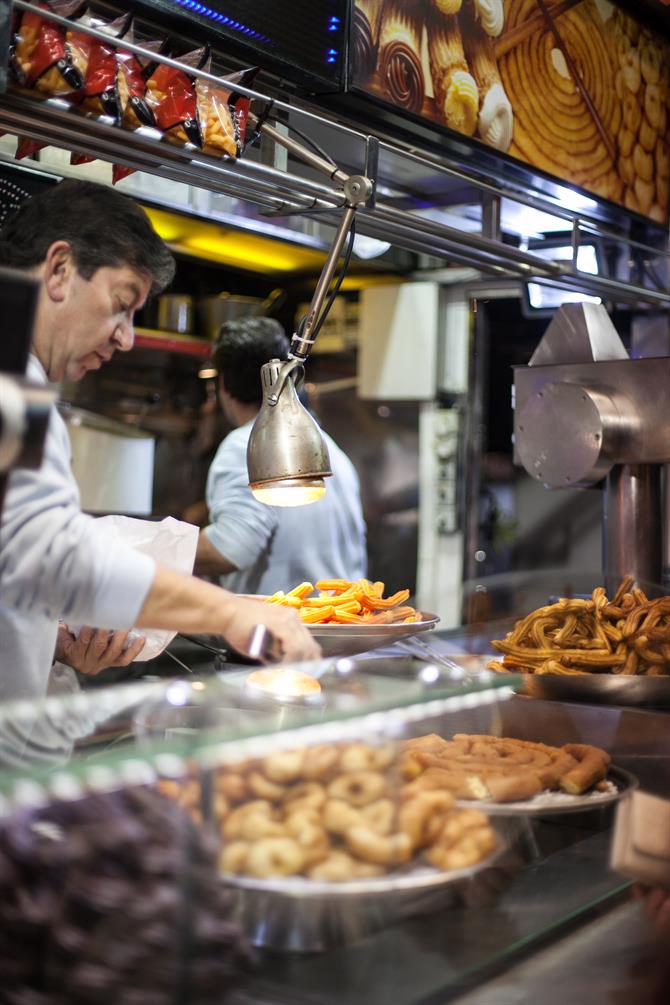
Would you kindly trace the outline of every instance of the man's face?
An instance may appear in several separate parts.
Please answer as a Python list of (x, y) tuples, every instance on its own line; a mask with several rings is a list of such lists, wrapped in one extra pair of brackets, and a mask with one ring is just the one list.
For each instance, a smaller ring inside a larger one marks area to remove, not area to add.
[(133, 315), (145, 302), (151, 287), (151, 280), (127, 266), (113, 267), (104, 266), (98, 269), (88, 281), (74, 269), (69, 274), (64, 296), (58, 306), (56, 322), (58, 330), (52, 342), (48, 370), (49, 378), (53, 381), (67, 380), (74, 381), (80, 380), (86, 372), (97, 369), (112, 356), (116, 350), (126, 351), (132, 348), (134, 340)]

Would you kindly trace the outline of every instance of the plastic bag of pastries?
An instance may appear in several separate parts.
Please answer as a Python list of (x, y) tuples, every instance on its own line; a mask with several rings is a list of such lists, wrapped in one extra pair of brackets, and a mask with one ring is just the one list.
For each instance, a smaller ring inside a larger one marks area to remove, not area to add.
[(216, 83), (199, 77), (196, 81), (196, 108), (203, 152), (215, 156), (236, 159), (242, 154), (250, 103), (250, 99), (234, 90), (229, 86), (239, 84), (249, 87), (257, 71), (257, 68), (249, 68), (221, 78), (221, 83)]
[[(150, 58), (151, 54), (161, 52), (165, 43), (156, 39), (141, 42), (142, 48), (150, 54), (146, 58), (118, 47), (116, 53), (116, 92), (118, 115), (118, 124), (124, 128), (134, 130), (144, 126), (155, 127), (156, 121), (152, 109), (146, 99), (147, 89), (147, 81), (156, 68), (156, 63)], [(134, 42), (132, 26), (124, 38), (130, 42)]]
[[(27, 11), (22, 14), (15, 33), (11, 66), (14, 79), (20, 87), (36, 91), (45, 96), (72, 96), (83, 87), (84, 80), (80, 70), (75, 66), (67, 43), (66, 30), (60, 25), (43, 18), (37, 12)], [(50, 0), (36, 4), (41, 9), (50, 11), (64, 17), (72, 17), (82, 6), (81, 0)]]
[(67, 44), (72, 62), (83, 78), (83, 86), (76, 97), (79, 107), (88, 112), (110, 116), (116, 124), (119, 116), (117, 85), (117, 65), (116, 46), (111, 40), (121, 38), (128, 32), (131, 21), (130, 15), (124, 15), (110, 22), (95, 16), (88, 9), (77, 21), (77, 25), (93, 27), (110, 35), (110, 42), (107, 43), (80, 30), (75, 26), (67, 32)]
[[(134, 130), (147, 126), (155, 128), (156, 122), (153, 111), (146, 98), (148, 78), (153, 74), (157, 64), (148, 56), (144, 57), (120, 48), (116, 53), (117, 68), (116, 87), (118, 114), (118, 124), (125, 129)], [(114, 164), (112, 170), (112, 180), (114, 184), (133, 173), (134, 169), (124, 165)], [(161, 40), (142, 41), (142, 47), (150, 53), (159, 53), (165, 45)], [(125, 37), (132, 42), (132, 25), (129, 34)]]
[(183, 65), (184, 69), (178, 69), (161, 63), (157, 64), (147, 81), (145, 100), (153, 115), (156, 125), (162, 132), (165, 139), (178, 145), (192, 145), (199, 148), (203, 145), (198, 121), (196, 87), (195, 79), (188, 73), (189, 68), (200, 69), (208, 59), (208, 47), (202, 47), (180, 56), (178, 62)]

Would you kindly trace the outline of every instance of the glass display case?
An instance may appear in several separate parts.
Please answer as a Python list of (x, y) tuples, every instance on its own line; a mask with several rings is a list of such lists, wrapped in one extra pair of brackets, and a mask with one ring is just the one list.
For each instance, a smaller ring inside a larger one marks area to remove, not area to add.
[[(5, 924), (0, 927), (0, 972), (9, 1002), (223, 1002), (414, 1003), (448, 999), (559, 930), (626, 895), (627, 884), (608, 869), (610, 832), (615, 802), (635, 786), (635, 777), (616, 756), (576, 794), (562, 783), (575, 769), (579, 744), (618, 748), (639, 724), (594, 719), (566, 705), (516, 697), (514, 676), (469, 671), (438, 660), (383, 652), (375, 657), (339, 657), (277, 670), (233, 669), (217, 675), (121, 686), (0, 708), (0, 897)], [(539, 771), (540, 789), (526, 784)]]

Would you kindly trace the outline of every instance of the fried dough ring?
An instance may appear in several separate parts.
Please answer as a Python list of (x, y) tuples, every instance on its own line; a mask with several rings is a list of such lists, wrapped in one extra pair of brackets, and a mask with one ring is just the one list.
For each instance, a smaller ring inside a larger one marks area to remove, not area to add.
[(349, 803), (342, 799), (328, 799), (324, 806), (322, 819), (327, 830), (334, 834), (343, 836), (353, 827), (362, 825), (364, 821), (360, 811), (352, 807)]
[(302, 769), (302, 776), (308, 782), (319, 782), (324, 780), (337, 766), (339, 755), (338, 747), (331, 744), (321, 744), (309, 748)]
[(307, 782), (301, 782), (289, 787), (283, 791), (283, 801), (287, 812), (294, 812), (300, 809), (320, 809), (324, 804), (326, 800), (326, 791), (324, 787), (316, 782), (309, 781)]
[(229, 840), (241, 839), (252, 841), (266, 837), (278, 837), (284, 835), (284, 828), (273, 818), (271, 804), (264, 800), (256, 800), (236, 808), (230, 812), (223, 825), (223, 836)]
[(348, 850), (356, 857), (366, 862), (384, 866), (395, 866), (408, 861), (412, 852), (412, 844), (408, 835), (402, 832), (387, 836), (379, 835), (369, 827), (362, 825), (351, 828), (344, 837)]
[(250, 846), (249, 842), (240, 840), (226, 843), (223, 847), (219, 856), (219, 868), (225, 873), (240, 874), (245, 872), (248, 853)]
[(289, 836), (295, 839), (303, 852), (304, 860), (304, 867), (309, 867), (325, 859), (331, 851), (330, 840), (317, 815), (306, 810), (288, 815), (284, 823)]
[(229, 800), (233, 802), (238, 802), (247, 797), (249, 793), (246, 779), (244, 775), (240, 773), (230, 772), (222, 772), (217, 775), (214, 784), (215, 789)]
[(341, 799), (356, 807), (362, 807), (379, 799), (386, 793), (387, 785), (384, 776), (377, 772), (367, 771), (358, 771), (339, 775), (328, 787), (328, 797), (335, 799)]
[(275, 876), (285, 876), (296, 875), (303, 870), (305, 863), (304, 853), (297, 841), (287, 837), (269, 837), (253, 842), (248, 850), (245, 867), (245, 871), (251, 875), (263, 879)]
[(355, 878), (367, 878), (379, 876), (384, 873), (383, 867), (372, 863), (358, 861), (345, 851), (341, 849), (334, 849), (326, 859), (309, 869), (307, 874), (310, 879), (317, 881), (338, 883), (349, 881)]
[(343, 772), (366, 771), (382, 771), (390, 765), (394, 756), (394, 749), (392, 745), (388, 744), (382, 747), (376, 747), (361, 743), (352, 743), (345, 748), (340, 757), (340, 767)]
[(398, 812), (398, 824), (400, 831), (407, 834), (410, 839), (414, 851), (432, 844), (442, 829), (448, 812), (454, 808), (454, 798), (450, 793), (442, 791), (424, 791), (403, 802)]
[(301, 774), (306, 754), (306, 750), (296, 750), (292, 751), (279, 751), (264, 759), (262, 766), (263, 773), (270, 781), (279, 784), (288, 784), (298, 779)]
[(249, 773), (247, 780), (248, 787), (251, 793), (259, 799), (273, 801), (281, 799), (284, 794), (285, 790), (284, 786), (279, 785), (267, 779), (265, 775), (260, 771), (255, 770)]
[(391, 799), (385, 798), (369, 804), (360, 810), (360, 814), (363, 822), (373, 829), (377, 833), (383, 835), (388, 835), (392, 831), (396, 813), (396, 809), (395, 805)]

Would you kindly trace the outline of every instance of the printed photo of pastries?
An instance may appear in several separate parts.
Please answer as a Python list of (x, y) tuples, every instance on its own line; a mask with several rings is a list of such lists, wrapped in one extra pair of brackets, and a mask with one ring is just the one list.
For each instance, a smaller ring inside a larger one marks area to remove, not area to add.
[(670, 175), (670, 41), (651, 31), (609, 0), (355, 0), (353, 31), (353, 84), (395, 106), (471, 137), (559, 178), (661, 223), (668, 223)]

